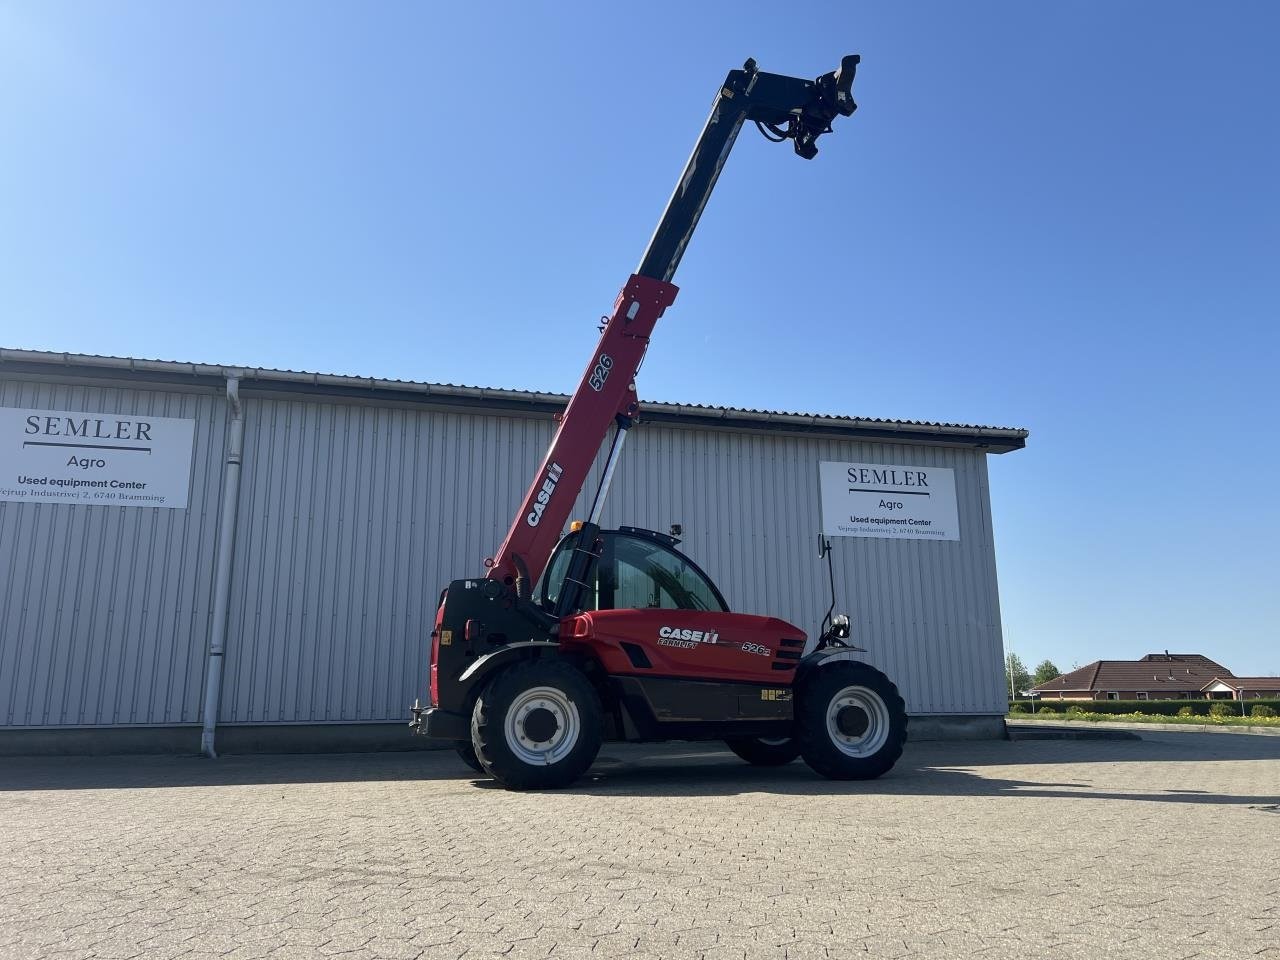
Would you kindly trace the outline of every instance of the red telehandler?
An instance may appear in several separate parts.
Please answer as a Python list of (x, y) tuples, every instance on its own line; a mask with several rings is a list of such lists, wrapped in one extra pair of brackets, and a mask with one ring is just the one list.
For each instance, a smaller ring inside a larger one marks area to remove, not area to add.
[[(455, 580), (442, 592), (431, 638), (428, 706), (413, 705), (411, 728), (432, 739), (452, 741), (463, 760), (514, 790), (569, 785), (592, 765), (602, 741), (723, 740), (749, 764), (778, 765), (802, 757), (818, 773), (837, 779), (869, 779), (889, 771), (901, 753), (908, 725), (902, 698), (887, 676), (857, 659), (846, 618), (828, 610), (819, 639), (806, 655), (806, 633), (781, 619), (730, 612), (720, 591), (669, 535), (630, 527), (602, 531), (598, 522), (625, 437), (640, 413), (634, 380), (656, 322), (677, 295), (672, 278), (743, 123), (751, 120), (773, 142), (792, 141), (796, 154), (810, 160), (833, 120), (857, 109), (850, 93), (859, 56), (846, 56), (838, 69), (812, 81), (760, 72), (753, 60), (729, 74), (638, 269), (624, 285), (546, 454), (499, 550), (483, 577)], [(561, 533), (611, 425), (615, 432), (588, 518)]]

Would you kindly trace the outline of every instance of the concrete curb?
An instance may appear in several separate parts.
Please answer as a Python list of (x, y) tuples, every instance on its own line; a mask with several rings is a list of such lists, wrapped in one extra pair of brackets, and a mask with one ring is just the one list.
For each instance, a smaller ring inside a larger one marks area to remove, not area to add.
[[(449, 745), (413, 736), (405, 723), (278, 725), (222, 725), (217, 728), (216, 749), (219, 755), (392, 752), (449, 749)], [(163, 755), (191, 756), (199, 753), (201, 728), (198, 724), (168, 727), (0, 729), (0, 757), (16, 756)]]
[(1095, 728), (1115, 730), (1207, 733), (1242, 734), (1280, 736), (1280, 727), (1259, 727), (1200, 724), (1134, 723), (1102, 721), (1072, 721), (1061, 718), (1050, 720), (1039, 720), (1028, 717), (1006, 722), (1010, 724), (1058, 724), (1069, 723), (1077, 725), (1082, 729)]

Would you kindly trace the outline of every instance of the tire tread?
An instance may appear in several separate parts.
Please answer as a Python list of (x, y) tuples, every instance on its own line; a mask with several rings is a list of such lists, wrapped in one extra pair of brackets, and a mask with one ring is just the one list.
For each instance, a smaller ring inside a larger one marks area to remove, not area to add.
[[(559, 659), (545, 657), (518, 663), (500, 673), (487, 684), (474, 705), (471, 724), (472, 742), (478, 760), (484, 771), (512, 790), (552, 789), (567, 786), (583, 774), (594, 761), (602, 742), (602, 711), (596, 691), (581, 671)], [(534, 686), (554, 686), (565, 692), (578, 709), (582, 728), (578, 743), (568, 757), (553, 765), (535, 767), (520, 760), (510, 751), (505, 742), (504, 719), (508, 708), (521, 691)]]
[[(797, 695), (796, 714), (796, 729), (802, 757), (815, 772), (833, 780), (866, 780), (878, 778), (891, 769), (902, 754), (907, 734), (907, 719), (904, 702), (896, 686), (885, 674), (867, 664), (855, 661), (844, 661), (818, 667), (815, 675), (806, 681)], [(842, 688), (854, 685), (864, 686), (879, 695), (888, 709), (890, 726), (889, 735), (883, 747), (870, 757), (856, 758), (848, 756), (832, 743), (826, 728), (826, 710), (831, 698)]]

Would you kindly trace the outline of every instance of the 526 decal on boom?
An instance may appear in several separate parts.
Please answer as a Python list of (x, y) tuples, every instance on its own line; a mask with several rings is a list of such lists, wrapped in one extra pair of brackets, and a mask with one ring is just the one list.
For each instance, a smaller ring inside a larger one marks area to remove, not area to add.
[(595, 365), (589, 380), (590, 387), (597, 392), (601, 391), (608, 377), (613, 364), (612, 358), (607, 354), (601, 352)]

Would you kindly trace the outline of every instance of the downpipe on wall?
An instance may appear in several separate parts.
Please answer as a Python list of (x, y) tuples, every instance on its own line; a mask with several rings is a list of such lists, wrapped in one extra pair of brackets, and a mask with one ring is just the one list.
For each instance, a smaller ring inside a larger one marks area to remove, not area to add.
[(240, 476), (242, 460), (244, 423), (242, 407), (238, 391), (240, 379), (237, 374), (227, 378), (226, 392), (231, 414), (223, 481), (223, 498), (215, 557), (215, 581), (211, 637), (207, 660), (201, 754), (216, 759), (215, 736), (226, 639)]

